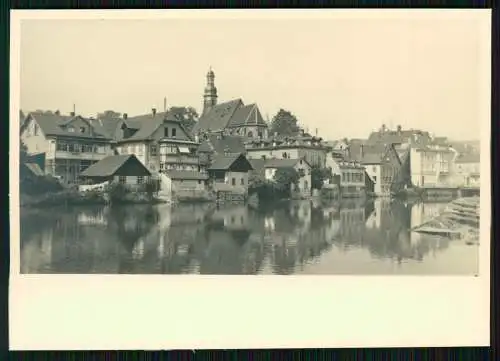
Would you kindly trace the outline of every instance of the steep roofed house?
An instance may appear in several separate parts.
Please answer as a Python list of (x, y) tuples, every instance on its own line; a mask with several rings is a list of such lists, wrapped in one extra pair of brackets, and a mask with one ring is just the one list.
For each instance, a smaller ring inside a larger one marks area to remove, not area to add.
[(228, 153), (216, 156), (214, 160), (208, 168), (208, 173), (213, 189), (217, 192), (229, 192), (243, 194), (247, 195), (248, 187), (249, 172), (254, 169), (244, 154), (226, 154)]
[(136, 180), (139, 178), (145, 179), (147, 177), (151, 176), (150, 171), (133, 155), (112, 155), (102, 159), (88, 168), (80, 174), (81, 178), (97, 183), (108, 182), (115, 182), (134, 187), (138, 184), (143, 183)]
[(26, 145), (28, 154), (42, 160), (39, 164), (45, 173), (59, 178), (64, 182), (70, 184), (77, 182), (79, 174), (94, 163), (112, 154), (111, 139), (93, 126), (90, 120), (74, 114), (66, 115), (33, 112), (28, 114), (20, 129), (21, 141)]
[(361, 163), (365, 168), (366, 174), (373, 183), (373, 191), (376, 196), (390, 196), (396, 179), (396, 176), (401, 166), (401, 162), (393, 145), (378, 144), (372, 145), (361, 144), (357, 150), (351, 149), (349, 151), (349, 160)]
[(171, 170), (199, 172), (199, 164), (196, 152), (198, 144), (183, 126), (181, 121), (168, 112), (157, 113), (153, 108), (152, 113), (133, 117), (126, 117), (119, 125), (116, 136), (116, 149), (119, 154), (134, 154), (154, 174)]
[(326, 156), (327, 152), (332, 148), (322, 142), (322, 138), (305, 134), (303, 131), (300, 135), (292, 137), (283, 137), (275, 135), (267, 139), (260, 139), (248, 140), (246, 143), (247, 157), (250, 159), (304, 159), (313, 167), (325, 168)]
[(217, 90), (214, 84), (215, 75), (211, 69), (207, 75), (207, 84), (204, 95), (204, 108), (201, 116), (193, 129), (193, 134), (202, 135), (203, 133), (224, 132), (229, 135), (237, 135), (249, 138), (266, 138), (268, 134), (268, 125), (264, 120), (258, 107), (256, 104), (245, 105), (241, 99), (235, 99), (217, 105)]
[(231, 154), (246, 154), (244, 138), (240, 136), (233, 136), (224, 134), (224, 132), (219, 133), (215, 133), (205, 134), (200, 141), (200, 145), (197, 150), (201, 166), (205, 168), (209, 166), (218, 155)]

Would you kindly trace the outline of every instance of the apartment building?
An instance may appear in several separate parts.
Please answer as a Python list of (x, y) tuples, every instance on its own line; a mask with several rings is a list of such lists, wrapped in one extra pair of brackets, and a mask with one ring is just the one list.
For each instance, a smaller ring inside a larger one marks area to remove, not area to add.
[(34, 156), (40, 160), (39, 164), (45, 173), (59, 178), (63, 183), (70, 184), (78, 183), (80, 173), (91, 165), (108, 156), (113, 154), (109, 137), (104, 134), (94, 127), (89, 119), (73, 114), (67, 115), (32, 112), (28, 114), (20, 129), (20, 139), (26, 146), (29, 155)]

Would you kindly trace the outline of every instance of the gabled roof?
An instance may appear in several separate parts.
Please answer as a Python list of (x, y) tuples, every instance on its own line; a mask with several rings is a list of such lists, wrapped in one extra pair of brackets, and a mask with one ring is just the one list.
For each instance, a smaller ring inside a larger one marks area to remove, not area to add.
[[(103, 134), (107, 137), (111, 139), (116, 138), (116, 132), (119, 127), (123, 124), (124, 120), (119, 117), (102, 117), (100, 118), (90, 118), (89, 121), (96, 131)], [(114, 139), (117, 140), (119, 139)]]
[(211, 166), (207, 169), (210, 170), (228, 170), (238, 159), (242, 158), (246, 161), (247, 161), (250, 168), (252, 168), (252, 166), (248, 160), (244, 155), (240, 153), (235, 153), (237, 154), (230, 154), (218, 155), (215, 159)]
[(278, 169), (285, 168), (291, 168), (295, 167), (300, 160), (302, 160), (306, 165), (310, 166), (304, 159), (269, 159), (265, 161), (264, 167), (267, 168), (274, 168)]
[(198, 150), (200, 152), (215, 152), (219, 154), (228, 153), (244, 153), (247, 151), (245, 149), (244, 138), (239, 136), (226, 135), (208, 134), (206, 140), (202, 141)]
[(241, 99), (237, 99), (216, 105), (207, 112), (201, 116), (196, 124), (193, 129), (194, 132), (207, 131), (217, 131), (225, 129), (228, 125), (233, 115), (239, 107), (243, 106), (243, 103)]
[(149, 114), (126, 118), (123, 123), (129, 128), (138, 130), (130, 137), (122, 139), (124, 141), (137, 141), (150, 139), (159, 127), (165, 122), (177, 124), (185, 133), (188, 139), (192, 140), (191, 135), (184, 127), (176, 112), (172, 112), (170, 111), (157, 113), (153, 117), (153, 114)]
[(347, 157), (349, 161), (355, 161), (359, 162), (363, 164), (373, 164), (373, 165), (382, 163), (382, 159), (387, 153), (388, 149), (392, 147), (392, 145), (387, 145), (378, 143), (380, 144), (369, 144), (371, 145), (363, 144), (350, 144), (348, 153), (348, 157)]
[(204, 180), (208, 179), (208, 175), (193, 171), (183, 171), (169, 170), (164, 173), (170, 178), (174, 180)]
[(385, 132), (379, 131), (371, 133), (368, 139), (368, 143), (400, 144), (401, 143), (410, 142), (413, 144), (426, 144), (432, 141), (432, 139), (429, 132), (418, 130), (409, 129), (411, 130), (404, 130), (398, 131), (386, 130)]
[(126, 162), (131, 161), (138, 162), (143, 168), (144, 173), (151, 175), (150, 171), (132, 154), (128, 155), (117, 155), (109, 156), (95, 163), (82, 172), (80, 176), (87, 177), (106, 177), (113, 176)]
[[(104, 134), (100, 133), (97, 129), (93, 129), (95, 133), (92, 135), (88, 134), (84, 134), (76, 132), (70, 132), (66, 130), (61, 127), (70, 122), (76, 118), (80, 118), (88, 122), (92, 127), (92, 123), (88, 120), (80, 116), (70, 116), (64, 115), (50, 114), (44, 113), (44, 114), (33, 112), (28, 115), (35, 120), (40, 127), (43, 133), (48, 136), (52, 135), (67, 136), (82, 138), (103, 139), (103, 140), (108, 139)], [(21, 128), (21, 132), (24, 127), (28, 122), (24, 122)]]
[(480, 154), (478, 153), (471, 153), (467, 154), (464, 154), (458, 157), (455, 161), (455, 163), (463, 164), (466, 163), (480, 163)]
[(256, 104), (245, 105), (247, 106), (242, 105), (235, 111), (229, 122), (227, 126), (230, 127), (237, 127), (245, 125), (266, 125), (266, 124)]

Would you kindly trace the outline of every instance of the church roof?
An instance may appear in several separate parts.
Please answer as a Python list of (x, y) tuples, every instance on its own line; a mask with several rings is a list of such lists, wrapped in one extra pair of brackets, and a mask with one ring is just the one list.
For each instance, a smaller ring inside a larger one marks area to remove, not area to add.
[(213, 106), (210, 110), (201, 116), (196, 124), (193, 129), (194, 132), (207, 131), (217, 131), (225, 129), (228, 125), (228, 124), (236, 110), (243, 104), (241, 99), (236, 99)]
[(266, 124), (256, 104), (252, 104), (244, 106), (240, 106), (234, 113), (229, 122), (228, 127), (237, 127), (247, 125), (264, 125)]
[(266, 124), (256, 104), (245, 105), (241, 99), (237, 99), (216, 105), (210, 109), (207, 113), (203, 114), (193, 129), (194, 132), (207, 131), (219, 131), (227, 128), (231, 128), (249, 125), (261, 125), (265, 126)]

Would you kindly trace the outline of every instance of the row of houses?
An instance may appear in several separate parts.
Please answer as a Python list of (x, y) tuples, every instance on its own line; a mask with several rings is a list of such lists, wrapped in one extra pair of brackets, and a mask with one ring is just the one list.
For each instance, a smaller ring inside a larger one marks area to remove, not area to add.
[(419, 130), (403, 130), (399, 125), (395, 131), (382, 126), (380, 130), (371, 133), (367, 139), (342, 140), (330, 143), (334, 154), (338, 154), (338, 158), (344, 160), (344, 165), (340, 167), (346, 170), (352, 164), (358, 164), (365, 169), (368, 180), (367, 186), (372, 187), (375, 194), (385, 194), (403, 189), (412, 187), (427, 188), (442, 188), (465, 187), (478, 188), (480, 184), (480, 155), (477, 147), (458, 147), (444, 137), (434, 137), (430, 133)]
[(269, 133), (268, 123), (264, 120), (257, 104), (246, 105), (240, 98), (218, 104), (218, 96), (214, 81), (215, 74), (210, 70), (207, 74), (207, 82), (203, 97), (203, 113), (191, 132), (183, 126), (183, 114), (175, 107), (159, 112), (154, 108), (146, 114), (129, 117), (126, 113), (121, 116), (104, 114), (94, 118), (72, 114), (33, 112), (22, 116), (20, 137), (32, 159), (44, 173), (56, 177), (64, 184), (80, 184), (84, 178), (96, 180), (115, 179), (123, 183), (140, 184), (150, 177), (159, 178), (167, 191), (203, 192), (210, 188), (217, 191), (230, 191), (242, 194), (247, 192), (250, 174), (270, 181), (278, 169), (293, 167), (301, 176), (295, 191), (303, 195), (310, 195), (312, 191), (312, 172), (314, 168), (329, 169), (332, 176), (326, 178), (324, 186), (338, 188), (344, 197), (355, 197), (369, 193), (381, 196), (409, 187), (479, 186), (479, 155), (457, 151), (445, 138), (432, 137), (429, 133), (416, 130), (389, 130), (384, 126), (378, 131), (371, 133), (367, 139), (356, 139), (326, 142), (321, 137), (311, 135), (302, 130), (297, 136), (283, 136)]

